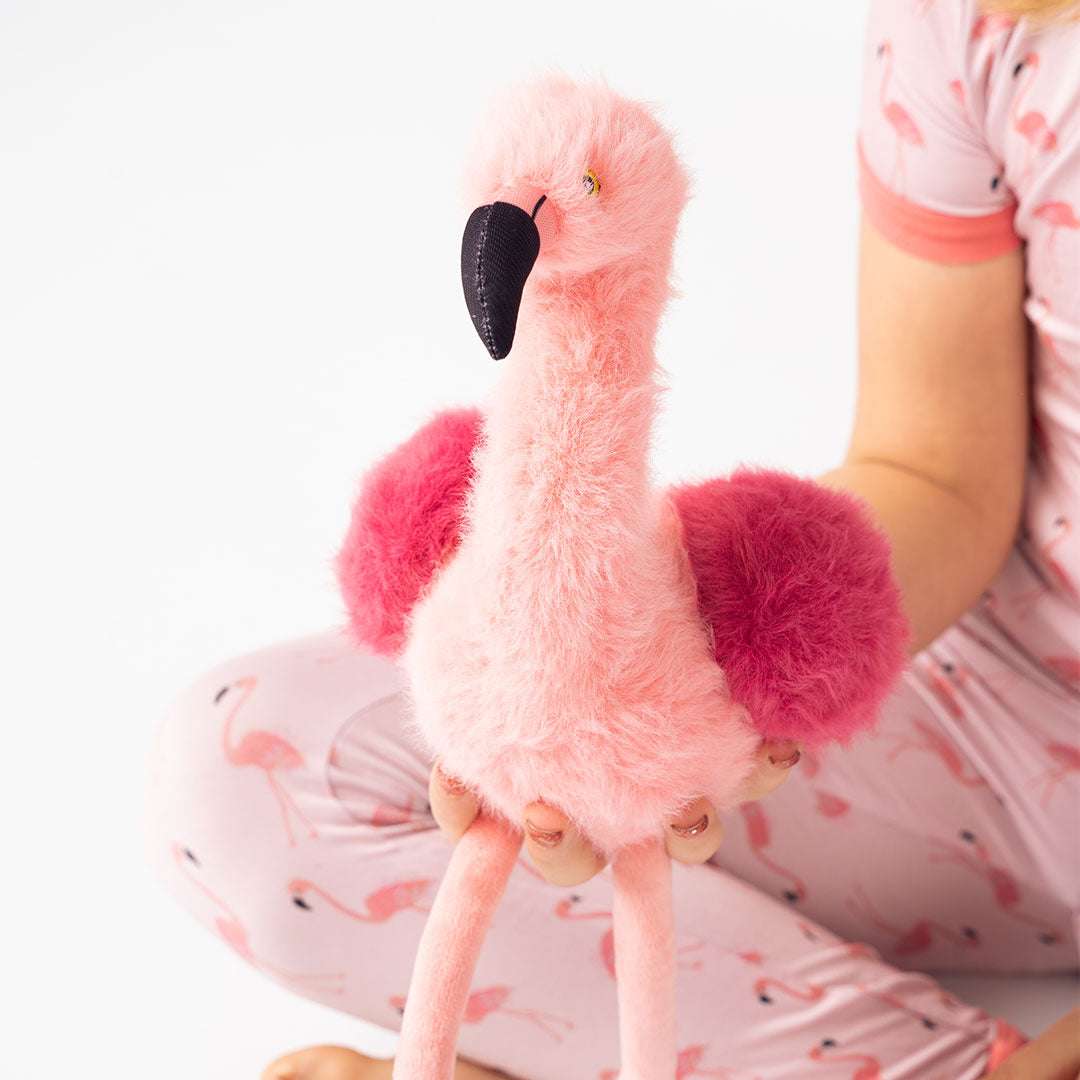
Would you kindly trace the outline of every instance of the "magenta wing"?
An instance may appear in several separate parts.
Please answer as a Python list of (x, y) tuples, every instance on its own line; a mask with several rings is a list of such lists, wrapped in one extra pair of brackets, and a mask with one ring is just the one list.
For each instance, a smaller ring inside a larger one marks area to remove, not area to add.
[(764, 738), (797, 739), (816, 746), (834, 740), (847, 743), (856, 732), (873, 726), (886, 696), (894, 689), (906, 663), (911, 630), (891, 568), (891, 545), (865, 502), (848, 493), (775, 470), (740, 465), (730, 477), (671, 487), (667, 493), (681, 521), (686, 548), (695, 574), (701, 614), (713, 633), (716, 660), (726, 674), (733, 697), (746, 706)]
[(406, 441), (373, 466), (363, 478), (352, 508), (349, 530), (334, 563), (353, 634), (359, 644), (384, 655), (399, 656), (406, 642), (406, 617), (462, 538), (465, 501), (474, 476), (472, 454), (481, 431), (481, 414), (475, 407), (441, 411)]

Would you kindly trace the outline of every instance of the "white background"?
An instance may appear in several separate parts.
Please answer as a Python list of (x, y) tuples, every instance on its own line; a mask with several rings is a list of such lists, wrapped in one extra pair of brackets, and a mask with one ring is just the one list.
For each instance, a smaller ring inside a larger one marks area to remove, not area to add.
[(177, 909), (139, 860), (137, 805), (154, 728), (171, 696), (201, 670), (235, 653), (337, 624), (342, 618), (330, 568), (359, 474), (440, 407), (480, 402), (499, 373), (474, 334), (461, 294), (458, 245), (469, 208), (458, 197), (464, 154), (482, 103), (504, 83), (553, 64), (577, 75), (602, 74), (625, 94), (659, 102), (697, 183), (676, 251), (682, 297), (668, 309), (659, 358), (671, 378), (654, 461), (661, 481), (720, 475), (745, 460), (811, 475), (841, 463), (853, 414), (856, 205), (854, 141), (863, 19), (861, 0), (649, 4), (546, 1), (542, 4), (298, 2), (0, 2), (0, 430), (4, 505), (4, 607), (3, 968), (20, 1001), (0, 1052), (4, 1075), (254, 1079), (268, 1059), (300, 1045), (331, 1041), (389, 1054), (394, 1041), (266, 981)]

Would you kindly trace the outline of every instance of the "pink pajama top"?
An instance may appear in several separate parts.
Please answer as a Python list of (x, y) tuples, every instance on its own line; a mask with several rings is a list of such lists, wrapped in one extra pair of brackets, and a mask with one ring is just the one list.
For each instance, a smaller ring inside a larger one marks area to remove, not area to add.
[(861, 198), (867, 218), (895, 245), (920, 257), (942, 263), (967, 263), (991, 259), (1025, 244), (1028, 294), (1024, 308), (1033, 328), (1030, 359), (1031, 435), (1022, 525), (1006, 566), (967, 620), (980, 622), (1011, 662), (1034, 678), (1053, 680), (1066, 693), (1080, 690), (1080, 279), (1080, 22), (1066, 22), (1041, 31), (1027, 21), (982, 13), (976, 0), (871, 0), (858, 143)]

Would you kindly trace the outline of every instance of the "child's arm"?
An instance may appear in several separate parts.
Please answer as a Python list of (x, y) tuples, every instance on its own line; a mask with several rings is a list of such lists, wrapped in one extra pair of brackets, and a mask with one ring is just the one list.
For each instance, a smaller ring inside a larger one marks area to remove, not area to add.
[(864, 217), (860, 249), (859, 322), (859, 382), (856, 418), (845, 465), (816, 479), (866, 499), (893, 545), (895, 572), (916, 639), (910, 651), (922, 650), (977, 601), (1005, 562), (1019, 524), (1026, 472), (1028, 436), (1027, 349), (1022, 248), (982, 262), (948, 265), (909, 254), (888, 241)]

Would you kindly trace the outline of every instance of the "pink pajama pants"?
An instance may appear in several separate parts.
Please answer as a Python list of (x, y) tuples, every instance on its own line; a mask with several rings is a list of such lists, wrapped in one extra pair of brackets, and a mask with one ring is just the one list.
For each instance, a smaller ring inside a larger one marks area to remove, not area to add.
[[(916, 657), (872, 736), (803, 760), (777, 792), (723, 816), (725, 842), (712, 863), (674, 866), (679, 982), (679, 1078), (976, 1080), (1023, 1039), (1006, 1024), (946, 993), (928, 972), (1063, 972), (1077, 969), (1078, 844), (1077, 694), (1050, 676), (1008, 664), (959, 623)], [(452, 850), (426, 804), (430, 762), (402, 736), (407, 697), (397, 668), (328, 632), (237, 657), (200, 676), (177, 700), (160, 729), (146, 787), (146, 845), (156, 872), (177, 901), (240, 957), (288, 990), (391, 1029), (398, 1028), (421, 928)], [(613, 1080), (618, 1070), (617, 1014), (612, 953), (610, 868), (578, 888), (557, 888), (540, 879), (523, 851), (480, 957), (459, 1042), (460, 1055), (526, 1080)]]

